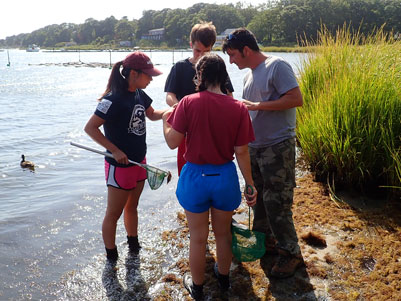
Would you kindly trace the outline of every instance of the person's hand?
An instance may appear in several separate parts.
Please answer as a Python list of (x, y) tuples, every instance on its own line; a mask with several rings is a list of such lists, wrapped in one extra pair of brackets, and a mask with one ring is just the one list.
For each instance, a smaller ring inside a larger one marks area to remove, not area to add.
[(257, 196), (257, 192), (256, 188), (252, 185), (250, 184), (246, 184), (244, 193), (246, 200), (248, 206), (252, 207), (256, 204)]
[(170, 108), (165, 111), (162, 116), (163, 121), (167, 121), (167, 120), (171, 114), (174, 110), (177, 105), (176, 103), (175, 105), (174, 105)]
[(244, 103), (249, 111), (253, 111), (258, 110), (258, 107), (260, 103), (258, 102), (252, 102), (248, 100), (243, 100), (242, 102)]
[(128, 158), (126, 154), (120, 150), (119, 149), (113, 152), (112, 151), (113, 158), (120, 164), (129, 164)]

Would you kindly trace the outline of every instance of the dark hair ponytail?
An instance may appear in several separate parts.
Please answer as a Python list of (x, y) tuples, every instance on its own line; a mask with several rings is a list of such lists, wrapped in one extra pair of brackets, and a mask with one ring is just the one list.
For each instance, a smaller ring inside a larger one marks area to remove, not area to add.
[(197, 79), (195, 83), (197, 91), (202, 91), (206, 90), (209, 85), (219, 85), (221, 90), (225, 94), (227, 94), (226, 84), (228, 77), (228, 75), (224, 61), (221, 57), (213, 53), (204, 55), (200, 59), (195, 66)]
[(105, 91), (99, 99), (100, 100), (106, 95), (110, 93), (119, 93), (124, 92), (128, 90), (128, 83), (127, 79), (128, 79), (130, 73), (130, 69), (126, 68), (122, 69), (121, 73), (120, 74), (120, 69), (123, 63), (123, 61), (118, 61), (120, 62), (115, 63), (112, 69), (108, 82), (107, 86)]

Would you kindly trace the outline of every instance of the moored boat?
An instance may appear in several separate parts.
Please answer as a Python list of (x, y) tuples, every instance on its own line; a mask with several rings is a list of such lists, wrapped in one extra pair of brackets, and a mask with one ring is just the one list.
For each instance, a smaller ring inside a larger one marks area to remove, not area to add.
[(28, 52), (39, 52), (40, 48), (40, 47), (35, 44), (31, 44), (31, 46), (30, 44), (26, 50)]

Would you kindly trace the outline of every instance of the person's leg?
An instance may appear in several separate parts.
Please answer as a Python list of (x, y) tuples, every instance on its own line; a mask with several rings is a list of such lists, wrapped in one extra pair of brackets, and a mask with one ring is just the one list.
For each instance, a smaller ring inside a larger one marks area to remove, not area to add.
[(203, 289), (206, 255), (206, 245), (209, 232), (209, 207), (210, 209), (209, 193), (204, 185), (205, 179), (203, 176), (204, 165), (197, 165), (189, 162), (184, 165), (177, 184), (176, 195), (180, 204), (184, 209), (186, 214), (190, 235), (190, 244), (189, 257), (190, 273), (186, 273), (183, 278), (183, 284), (190, 294), (195, 300), (199, 300), (203, 298)]
[(209, 227), (208, 223), (209, 219), (209, 210), (201, 213), (193, 213), (189, 211), (185, 210), (186, 215), (188, 223), (190, 234), (190, 242), (189, 261), (192, 278), (194, 284), (199, 285), (203, 285), (204, 281), (205, 266), (206, 256), (206, 245), (209, 232)]
[(269, 152), (268, 148), (259, 149), (250, 147), (249, 150), (251, 159), (251, 163), (252, 177), (253, 178), (255, 187), (258, 192), (256, 205), (252, 207), (254, 215), (253, 221), (253, 225), (252, 230), (261, 232), (266, 234), (266, 247), (269, 252), (273, 251), (275, 247), (275, 239), (270, 227), (270, 223), (267, 212), (267, 208), (265, 206), (264, 197), (268, 196), (269, 190), (265, 185), (264, 174), (261, 173), (261, 167), (263, 170), (263, 164), (265, 164), (263, 158), (263, 153)]
[(260, 165), (261, 171), (264, 176), (264, 185), (266, 189), (263, 197), (266, 210), (271, 229), (277, 241), (277, 247), (295, 255), (300, 253), (297, 236), (292, 216), (293, 192), (295, 185), (295, 146), (294, 141), (290, 139), (271, 147), (272, 148), (261, 156), (265, 162)]
[(126, 229), (127, 235), (131, 237), (139, 235), (137, 231), (138, 227), (138, 214), (137, 209), (139, 201), (140, 196), (143, 190), (144, 185), (145, 181), (139, 181), (141, 182), (137, 182), (137, 186), (133, 189), (129, 191), (129, 194), (127, 202), (125, 205), (124, 210), (124, 224)]
[(141, 247), (139, 243), (138, 236), (138, 213), (137, 209), (141, 193), (142, 193), (145, 181), (143, 180), (138, 182), (137, 181), (137, 186), (131, 190), (129, 195), (128, 200), (124, 208), (124, 224), (126, 229), (127, 235), (127, 241), (130, 252), (137, 254)]
[(271, 147), (269, 151), (262, 156), (264, 163), (260, 165), (262, 174), (264, 175), (264, 185), (268, 188), (264, 195), (264, 201), (267, 214), (271, 229), (277, 241), (279, 256), (278, 260), (271, 270), (272, 276), (283, 278), (289, 277), (293, 275), (298, 267), (303, 263), (297, 236), (292, 216), (293, 192), (295, 185), (295, 143), (293, 139), (290, 139)]
[(232, 215), (233, 211), (223, 211), (212, 207), (211, 212), (212, 227), (215, 237), (216, 243), (216, 247), (218, 266), (218, 272), (222, 275), (228, 275), (230, 270), (231, 260), (232, 262), (231, 239), (231, 225)]
[(127, 202), (129, 194), (129, 191), (119, 189), (108, 185), (108, 194), (106, 214), (105, 215), (102, 226), (102, 233), (104, 244), (107, 249), (113, 249), (116, 247), (115, 242), (116, 229), (118, 220), (121, 215), (125, 205)]

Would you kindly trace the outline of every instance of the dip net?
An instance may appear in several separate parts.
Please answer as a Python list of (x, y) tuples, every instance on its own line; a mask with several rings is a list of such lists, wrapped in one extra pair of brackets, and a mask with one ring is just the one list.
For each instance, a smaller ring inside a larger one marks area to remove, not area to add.
[(167, 184), (171, 179), (171, 173), (152, 166), (146, 165), (145, 170), (146, 168), (147, 176), (147, 180), (149, 185), (152, 190), (155, 190), (159, 188), (162, 184), (165, 178), (167, 177)]
[(254, 261), (260, 258), (264, 255), (266, 250), (265, 245), (265, 234), (261, 232), (255, 231), (250, 230), (250, 206), (249, 209), (249, 229), (247, 229), (241, 225), (234, 221), (233, 221), (231, 229), (232, 231), (232, 252), (234, 256), (238, 261), (243, 262), (247, 262)]

